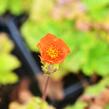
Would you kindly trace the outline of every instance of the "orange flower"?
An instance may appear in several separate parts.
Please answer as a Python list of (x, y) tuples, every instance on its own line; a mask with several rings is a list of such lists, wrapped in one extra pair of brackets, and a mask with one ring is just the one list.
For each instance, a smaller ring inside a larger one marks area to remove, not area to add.
[(70, 51), (70, 50), (67, 46), (63, 41), (63, 40), (60, 39), (55, 37), (55, 36), (51, 34), (47, 34), (46, 36), (42, 38), (38, 44), (38, 48), (39, 46), (41, 56), (40, 56), (42, 61), (50, 64), (58, 64), (64, 61), (65, 57), (67, 56)]

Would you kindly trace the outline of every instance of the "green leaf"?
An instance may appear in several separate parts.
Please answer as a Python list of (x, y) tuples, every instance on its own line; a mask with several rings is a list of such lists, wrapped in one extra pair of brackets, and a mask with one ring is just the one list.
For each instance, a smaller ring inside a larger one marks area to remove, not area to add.
[(1, 33), (0, 36), (0, 53), (7, 53), (11, 52), (14, 47), (14, 45), (12, 41), (10, 40), (9, 39), (7, 34), (3, 33)]
[(41, 98), (35, 97), (27, 104), (27, 108), (25, 109), (54, 109), (54, 108), (48, 105), (47, 102), (43, 101)]
[(109, 87), (109, 78), (105, 78), (98, 83), (94, 85), (89, 87), (85, 90), (85, 94), (87, 95), (96, 96), (100, 94), (108, 85)]
[(100, 21), (98, 22), (104, 21), (104, 19), (108, 17), (109, 9), (109, 8), (106, 7), (106, 8), (99, 9), (95, 11), (89, 12), (89, 17), (90, 15), (91, 19), (97, 22)]
[(16, 57), (12, 55), (8, 54), (6, 54), (2, 53), (1, 55), (0, 53), (0, 72), (8, 71), (13, 70), (19, 67), (20, 65), (20, 63)]
[(12, 72), (9, 71), (5, 72), (1, 72), (0, 70), (0, 84), (6, 85), (7, 84), (12, 84), (18, 81), (18, 79), (17, 75)]
[(87, 105), (85, 102), (81, 101), (78, 100), (74, 105), (66, 107), (65, 109), (85, 109), (85, 108)]
[(8, 4), (8, 0), (0, 0), (0, 15), (4, 14), (6, 12)]
[(50, 10), (52, 9), (53, 3), (55, 1), (51, 0), (46, 0), (46, 2), (43, 2), (43, 0), (33, 0), (33, 1), (30, 13), (30, 19), (33, 21), (37, 21), (35, 22), (42, 21), (47, 18), (50, 17)]
[(93, 10), (93, 11), (97, 9), (103, 8), (103, 7), (108, 5), (109, 4), (109, 0), (99, 0), (101, 1), (97, 0), (83, 0), (83, 2), (89, 10)]
[(99, 41), (95, 44), (97, 45), (92, 48), (91, 49), (89, 52), (89, 56), (87, 61), (86, 64), (83, 65), (83, 70), (85, 74), (90, 76), (91, 75), (96, 72), (98, 74), (101, 76), (104, 76), (109, 75), (109, 68), (108, 70), (109, 62), (109, 57), (108, 46), (105, 42)]
[(9, 7), (8, 7), (12, 14), (16, 15), (20, 15), (21, 14), (24, 12), (24, 8), (23, 10), (24, 6), (23, 8), (22, 0), (10, 0), (9, 3)]

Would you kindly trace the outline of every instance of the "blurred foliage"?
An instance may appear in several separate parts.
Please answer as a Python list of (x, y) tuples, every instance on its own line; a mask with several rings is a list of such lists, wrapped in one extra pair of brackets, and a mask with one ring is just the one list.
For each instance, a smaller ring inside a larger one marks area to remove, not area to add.
[(24, 23), (21, 29), (22, 34), (26, 40), (32, 50), (34, 51), (36, 50), (36, 46), (34, 46), (39, 40), (41, 38), (46, 34), (49, 32), (61, 38), (66, 41), (66, 42), (69, 46), (72, 52), (62, 65), (62, 73), (56, 73), (56, 78), (60, 78), (67, 74), (67, 72), (77, 72), (81, 69), (85, 74), (89, 76), (93, 74), (93, 73), (97, 73), (99, 75), (104, 76), (108, 75), (109, 71), (108, 69), (109, 63), (109, 51), (108, 53), (109, 45), (109, 36), (108, 32), (109, 28), (109, 0), (100, 0), (102, 1), (94, 0), (79, 0), (81, 1), (75, 0), (46, 0), (48, 1), (44, 2), (41, 0), (17, 0), (19, 1), (13, 0), (0, 0), (0, 4), (2, 4), (0, 8), (0, 12), (1, 14), (5, 13), (6, 10), (8, 10), (13, 14), (18, 15), (24, 12), (28, 12), (29, 16), (28, 20)]
[(36, 51), (37, 49), (36, 44), (44, 35), (48, 33), (48, 32), (56, 35), (56, 36), (61, 38), (67, 43), (71, 50), (70, 54), (63, 64), (61, 65), (60, 69), (61, 70), (53, 75), (57, 79), (61, 78), (66, 75), (67, 75), (68, 72), (73, 72), (78, 73), (79, 70), (82, 70), (85, 75), (90, 76), (96, 73), (101, 76), (105, 76), (109, 75), (109, 68), (108, 70), (109, 62), (109, 32), (108, 34), (109, 28), (109, 0), (79, 0), (81, 1), (75, 0), (48, 0), (44, 3), (43, 0), (17, 0), (19, 1), (13, 0), (0, 0), (1, 5), (0, 9), (0, 13), (3, 14), (7, 10), (8, 10), (13, 14), (18, 15), (24, 12), (28, 13), (30, 15), (29, 16), (26, 22), (22, 25), (21, 30), (23, 36), (27, 42), (32, 51)]
[(31, 98), (31, 100), (27, 103), (23, 104), (17, 103), (19, 102), (14, 102), (10, 103), (9, 108), (10, 109), (55, 109), (55, 108), (51, 106), (46, 102), (41, 99), (42, 98), (36, 97), (35, 97)]
[(4, 84), (10, 84), (15, 83), (18, 79), (18, 78), (14, 72), (12, 71), (15, 69), (19, 67), (20, 65), (20, 63), (16, 57), (10, 53), (13, 49), (14, 47), (13, 43), (10, 41), (5, 33), (0, 33), (0, 84), (6, 85)]
[(85, 94), (91, 96), (96, 96), (100, 94), (105, 88), (109, 86), (109, 81), (108, 83), (109, 79), (108, 77), (106, 78), (105, 78), (98, 83), (87, 88), (86, 87)]
[[(0, 0), (0, 15), (3, 15), (6, 11), (10, 11), (11, 13), (15, 15), (19, 15), (25, 12), (29, 15), (28, 19), (23, 24), (21, 28), (21, 32), (23, 36), (27, 42), (29, 46), (32, 51), (38, 51), (37, 47), (35, 46), (38, 41), (45, 35), (48, 33), (51, 33), (62, 39), (67, 43), (71, 50), (70, 54), (66, 59), (60, 66), (60, 71), (53, 74), (53, 78), (58, 79), (59, 79), (68, 74), (68, 72), (78, 73), (81, 69), (86, 76), (93, 76), (91, 75), (95, 74), (99, 75), (105, 78), (99, 83), (86, 89), (85, 94), (97, 96), (102, 90), (106, 89), (105, 88), (108, 84), (109, 79), (105, 77), (109, 75), (109, 13), (109, 0), (46, 0), (46, 3), (42, 0)], [(6, 46), (5, 45), (3, 51), (7, 53), (6, 54), (2, 56), (0, 53), (0, 57), (1, 61), (6, 62), (6, 57), (10, 63), (12, 63), (13, 64), (8, 67), (6, 66), (7, 71), (8, 70), (12, 70), (18, 66), (13, 62), (16, 60), (13, 56), (8, 54), (12, 47)], [(75, 105), (67, 107), (66, 109), (83, 109), (88, 105), (79, 99)], [(33, 105), (30, 105), (31, 108), (34, 108), (34, 101), (33, 103), (32, 101)], [(4, 71), (3, 68), (6, 68), (2, 66), (2, 71)], [(106, 109), (108, 109), (109, 108), (107, 105)], [(37, 98), (36, 103), (38, 100)], [(7, 45), (7, 43), (4, 44)]]
[[(40, 4), (45, 7), (42, 8), (41, 6), (37, 8), (32, 9), (30, 15), (29, 19), (24, 23), (21, 29), (23, 35), (33, 51), (36, 50), (36, 46), (34, 46), (44, 35), (48, 33), (48, 32), (56, 35), (56, 36), (61, 38), (67, 43), (71, 50), (71, 52), (67, 59), (65, 61), (60, 67), (60, 71), (52, 75), (56, 78), (60, 78), (64, 76), (69, 72), (75, 72), (75, 73), (81, 70), (83, 71), (85, 75), (90, 76), (96, 73), (101, 76), (105, 76), (109, 75), (109, 69), (108, 71), (109, 61), (109, 47), (108, 32), (107, 32), (109, 25), (105, 24), (104, 20), (105, 18), (107, 23), (108, 22), (107, 18), (109, 17), (107, 13), (109, 12), (108, 5), (109, 4), (108, 0), (104, 1), (99, 1), (97, 7), (95, 4), (97, 3), (93, 0), (90, 1), (84, 0), (80, 2), (78, 1), (72, 1), (68, 0), (62, 1), (63, 0), (51, 1), (47, 1), (48, 5), (48, 7), (44, 6), (45, 3), (40, 0)], [(34, 2), (37, 1), (36, 3), (36, 7), (37, 7), (38, 4), (37, 4), (38, 0), (34, 0)], [(94, 8), (91, 8), (93, 4)]]
[(84, 108), (88, 105), (87, 104), (81, 101), (77, 101), (74, 106), (68, 106), (64, 109), (86, 109)]
[[(89, 107), (93, 105), (94, 104), (98, 103), (98, 105), (101, 105), (103, 101), (104, 103), (105, 101), (105, 100), (109, 99), (107, 95), (109, 91), (109, 89), (107, 89), (109, 86), (109, 78), (107, 78), (109, 77), (105, 78), (98, 83), (94, 85), (87, 87), (84, 93), (78, 100), (74, 105), (68, 106), (64, 109), (86, 109), (87, 106), (87, 109), (91, 109)], [(106, 108), (99, 107), (102, 109), (108, 109), (109, 106), (107, 102), (106, 104)], [(100, 109), (96, 107), (94, 108), (92, 109)], [(99, 102), (96, 101), (97, 98), (97, 101), (99, 97)], [(93, 102), (93, 98), (94, 100), (96, 102)], [(101, 97), (101, 102), (100, 100)], [(90, 106), (89, 104), (90, 101)]]
[(37, 97), (36, 99), (36, 97), (32, 99), (27, 105), (27, 109), (56, 109), (54, 108), (53, 107), (48, 105), (48, 103), (44, 101), (40, 98)]
[(63, 76), (67, 75), (68, 72), (77, 72), (81, 69), (85, 75), (90, 76), (96, 73), (101, 76), (107, 76), (109, 73), (109, 68), (108, 70), (109, 62), (109, 32), (108, 34), (109, 28), (109, 19), (108, 21), (109, 15), (108, 16), (109, 8), (109, 1), (107, 0), (100, 0), (102, 1), (94, 0), (83, 0), (79, 1), (73, 0), (47, 0), (44, 2), (41, 0), (0, 0), (1, 3), (0, 12), (2, 14), (7, 10), (8, 10), (13, 14), (18, 15), (24, 12), (28, 13), (29, 17), (26, 22), (22, 25), (21, 30), (22, 34), (27, 42), (32, 51), (37, 51), (36, 43), (46, 34), (48, 33), (48, 32), (56, 35), (56, 36), (61, 38), (67, 43), (71, 50), (71, 53), (61, 66), (60, 71), (54, 74), (54, 78), (58, 79), (63, 77)]
[(31, 4), (33, 0), (25, 0), (27, 1), (23, 0), (0, 0), (0, 5), (1, 3), (0, 10), (0, 15), (5, 14), (6, 11), (10, 11), (11, 13), (15, 15), (19, 15), (25, 12), (28, 12), (29, 11), (32, 4)]

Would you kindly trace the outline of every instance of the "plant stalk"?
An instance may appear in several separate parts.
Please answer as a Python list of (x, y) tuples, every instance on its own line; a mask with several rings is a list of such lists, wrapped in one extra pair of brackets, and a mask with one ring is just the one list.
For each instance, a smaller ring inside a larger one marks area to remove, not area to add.
[(48, 77), (46, 79), (44, 88), (43, 93), (42, 99), (45, 101), (47, 96), (47, 89), (50, 77), (49, 76), (45, 76)]

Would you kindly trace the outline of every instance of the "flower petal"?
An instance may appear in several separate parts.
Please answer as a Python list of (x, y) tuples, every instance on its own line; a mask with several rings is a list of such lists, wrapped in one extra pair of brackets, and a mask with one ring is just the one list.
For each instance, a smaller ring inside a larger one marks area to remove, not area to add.
[(64, 41), (58, 38), (57, 38), (53, 35), (49, 33), (47, 35), (41, 39), (37, 46), (39, 47), (41, 55), (41, 60), (47, 63), (54, 64), (58, 64), (64, 61), (65, 57), (67, 56), (70, 51), (69, 47), (64, 43)]

